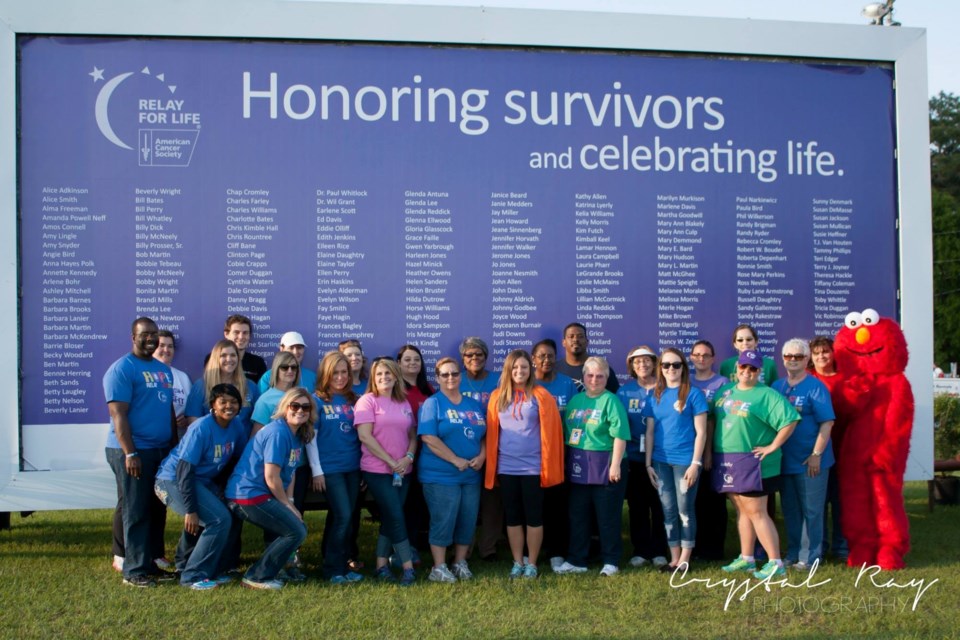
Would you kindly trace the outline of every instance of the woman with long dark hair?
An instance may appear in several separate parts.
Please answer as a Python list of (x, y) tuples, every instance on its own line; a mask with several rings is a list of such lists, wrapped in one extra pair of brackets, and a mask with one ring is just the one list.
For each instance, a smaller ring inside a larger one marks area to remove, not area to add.
[(663, 510), (665, 531), (671, 556), (670, 563), (662, 569), (671, 571), (683, 564), (688, 565), (696, 539), (696, 521), (695, 502), (705, 443), (708, 406), (702, 392), (691, 385), (688, 365), (682, 353), (673, 347), (662, 350), (656, 386), (648, 397), (643, 413), (647, 425), (646, 440), (646, 471), (651, 484), (657, 489)]

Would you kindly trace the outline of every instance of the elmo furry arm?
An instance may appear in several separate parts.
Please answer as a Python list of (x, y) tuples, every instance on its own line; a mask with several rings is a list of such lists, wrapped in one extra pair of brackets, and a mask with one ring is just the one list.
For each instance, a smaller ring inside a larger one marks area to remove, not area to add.
[(877, 445), (871, 461), (876, 468), (902, 476), (905, 470), (909, 450), (914, 414), (914, 399), (910, 385), (905, 376), (901, 374), (888, 377), (884, 382), (888, 403)]

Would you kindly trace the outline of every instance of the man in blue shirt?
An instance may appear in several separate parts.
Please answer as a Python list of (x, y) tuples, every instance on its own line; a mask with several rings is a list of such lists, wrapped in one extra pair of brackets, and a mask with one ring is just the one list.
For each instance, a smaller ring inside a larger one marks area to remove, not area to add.
[(176, 434), (176, 424), (173, 409), (173, 376), (168, 365), (152, 357), (159, 343), (159, 329), (151, 318), (139, 318), (132, 324), (132, 351), (112, 364), (102, 379), (112, 427), (107, 439), (106, 458), (116, 477), (118, 493), (118, 512), (122, 513), (124, 545), (123, 575), (125, 584), (140, 587), (156, 586), (154, 577), (161, 573), (154, 564), (151, 551), (156, 543), (156, 518), (165, 518), (165, 511), (154, 493), (154, 483), (160, 464), (169, 451)]

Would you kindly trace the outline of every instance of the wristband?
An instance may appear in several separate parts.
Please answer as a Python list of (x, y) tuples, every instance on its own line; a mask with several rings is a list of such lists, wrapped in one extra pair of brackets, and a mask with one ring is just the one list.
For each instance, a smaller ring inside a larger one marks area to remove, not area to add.
[(702, 462), (698, 460), (694, 460), (691, 464), (701, 467), (703, 466), (703, 464)]
[(412, 461), (414, 461), (415, 457), (413, 453), (408, 451), (405, 455)]
[(130, 453), (125, 454), (125, 457), (128, 459), (139, 456), (138, 455), (138, 452), (135, 451)]
[(811, 453), (811, 456), (816, 457), (820, 457), (822, 454), (822, 452), (819, 452), (815, 450)]

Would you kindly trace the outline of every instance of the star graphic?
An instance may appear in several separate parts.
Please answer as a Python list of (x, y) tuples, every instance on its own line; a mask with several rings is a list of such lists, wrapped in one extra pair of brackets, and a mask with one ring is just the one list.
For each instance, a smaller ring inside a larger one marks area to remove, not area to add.
[(103, 74), (104, 70), (94, 66), (93, 71), (88, 74), (93, 78), (94, 82), (99, 80), (103, 82), (104, 78)]

